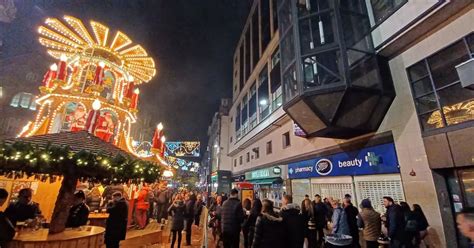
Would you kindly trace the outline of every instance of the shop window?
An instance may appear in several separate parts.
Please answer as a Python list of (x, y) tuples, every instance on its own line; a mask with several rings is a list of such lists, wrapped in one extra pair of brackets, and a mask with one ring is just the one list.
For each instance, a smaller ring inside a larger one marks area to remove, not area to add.
[(250, 161), (250, 152), (247, 152), (246, 155), (246, 162), (249, 163)]
[(266, 153), (267, 155), (272, 153), (272, 141), (268, 141), (266, 144)]
[(356, 181), (356, 193), (357, 191), (359, 201), (363, 199), (370, 199), (375, 210), (381, 212), (385, 212), (385, 209), (383, 205), (383, 196), (389, 196), (393, 198), (395, 202), (405, 201), (404, 193), (402, 185), (401, 180), (387, 180), (367, 181)]
[(283, 148), (286, 148), (290, 146), (291, 145), (290, 138), (290, 133), (288, 132), (284, 133), (282, 136), (283, 144)]
[(399, 8), (409, 0), (370, 0), (370, 2), (375, 23), (376, 24), (378, 24), (382, 22), (387, 18)]
[(462, 87), (459, 80), (455, 66), (474, 57), (468, 47), (470, 37), (466, 37), (431, 56), (415, 64), (407, 69), (416, 108), (422, 128), (426, 131), (453, 125), (467, 121), (474, 120), (474, 91)]

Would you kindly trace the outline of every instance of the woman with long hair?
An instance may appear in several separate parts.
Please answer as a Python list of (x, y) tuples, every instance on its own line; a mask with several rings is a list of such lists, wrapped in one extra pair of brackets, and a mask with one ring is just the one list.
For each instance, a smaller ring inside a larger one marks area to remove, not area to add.
[(250, 212), (248, 216), (244, 221), (242, 225), (242, 229), (248, 229), (247, 239), (248, 241), (248, 247), (252, 247), (252, 245), (254, 237), (256, 220), (260, 216), (262, 209), (262, 203), (259, 199), (255, 199), (251, 204), (251, 207)]
[(303, 215), (305, 226), (305, 238), (307, 239), (308, 247), (309, 248), (315, 248), (317, 244), (317, 233), (315, 216), (314, 211), (314, 206), (310, 199), (305, 199), (303, 202), (303, 207), (301, 211), (302, 215)]
[(255, 233), (252, 248), (285, 248), (286, 242), (287, 233), (285, 231), (285, 227), (283, 223), (283, 219), (278, 214), (274, 212), (274, 206), (272, 200), (264, 199), (262, 203), (262, 210), (261, 214), (257, 219), (255, 226)]
[[(242, 204), (244, 213), (244, 222), (249, 218), (250, 214), (251, 207), (251, 203), (250, 199), (246, 198), (243, 202)], [(248, 235), (249, 231), (249, 227), (244, 225), (242, 225), (242, 231), (244, 238), (244, 246), (245, 248), (249, 248)]]
[[(426, 237), (428, 233), (427, 230), (429, 226), (429, 224), (420, 205), (416, 204), (413, 204), (413, 213), (417, 221), (417, 232), (415, 236), (415, 247), (420, 247), (421, 241), (423, 241)], [(426, 248), (427, 247), (429, 245), (425, 244)]]
[(209, 212), (210, 212), (211, 219), (209, 225), (211, 228), (214, 241), (216, 243), (216, 247), (218, 247), (219, 243), (221, 240), (221, 215), (222, 201), (222, 197), (217, 195), (216, 199), (211, 207)]

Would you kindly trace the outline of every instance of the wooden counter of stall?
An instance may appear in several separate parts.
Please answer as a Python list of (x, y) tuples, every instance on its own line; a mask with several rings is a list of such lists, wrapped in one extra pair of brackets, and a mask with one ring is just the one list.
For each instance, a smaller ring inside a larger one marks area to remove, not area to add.
[(12, 242), (9, 243), (8, 248), (60, 248), (64, 247), (73, 248), (86, 248), (101, 247), (105, 241), (103, 239), (105, 230), (103, 227), (91, 226), (83, 226), (83, 227), (72, 229), (67, 229), (63, 232), (55, 234), (48, 234), (48, 229), (42, 229), (30, 231), (21, 231), (17, 233)]

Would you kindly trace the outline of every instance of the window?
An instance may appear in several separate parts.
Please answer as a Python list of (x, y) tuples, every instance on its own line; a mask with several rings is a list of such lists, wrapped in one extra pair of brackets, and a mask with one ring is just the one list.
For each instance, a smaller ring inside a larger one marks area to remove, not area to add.
[(266, 153), (267, 155), (272, 153), (272, 141), (268, 141), (266, 144)]
[(234, 164), (233, 162), (235, 168), (237, 165), (237, 159), (234, 159)]
[(257, 6), (252, 17), (252, 68), (254, 68), (258, 62), (258, 61), (260, 57), (260, 52), (259, 39), (260, 41), (259, 34), (259, 29), (258, 6)]
[(270, 0), (262, 0), (261, 3), (261, 19), (262, 39), (262, 52), (265, 51), (265, 50), (269, 43), (271, 38), (270, 11)]
[(19, 107), (34, 110), (36, 110), (36, 101), (35, 103), (36, 97), (30, 93), (22, 92), (17, 94), (11, 99), (10, 106), (15, 107)]
[(245, 66), (244, 59), (244, 42), (242, 42), (240, 49), (240, 56), (239, 61), (240, 67), (239, 71), (240, 69), (239, 88), (240, 86), (239, 90), (242, 90), (245, 83), (245, 79), (244, 70)]
[(408, 1), (406, 0), (370, 0), (370, 2), (372, 9), (375, 24), (376, 23), (377, 24), (383, 21), (387, 18), (406, 2)]
[(249, 26), (245, 34), (245, 70), (244, 85), (250, 75), (251, 69), (252, 71), (251, 52), (251, 45), (250, 32), (251, 30), (250, 26)]
[(286, 148), (290, 146), (291, 145), (290, 140), (290, 136), (289, 132), (287, 132), (282, 135), (283, 144), (283, 148)]
[(233, 136), (231, 136), (230, 139), (230, 143), (234, 142), (233, 141)]
[(255, 159), (259, 159), (259, 147), (256, 147), (252, 149), (254, 153), (254, 157)]
[(243, 159), (241, 155), (239, 158), (239, 164), (242, 165), (243, 163)]
[(256, 114), (257, 108), (257, 100), (256, 87), (256, 83), (255, 83), (251, 86), (249, 94), (249, 121), (250, 123), (249, 130), (256, 126), (257, 122), (257, 112)]
[(247, 163), (250, 162), (250, 152), (247, 152), (246, 157), (246, 161)]
[(471, 106), (474, 104), (474, 91), (462, 87), (459, 80), (455, 66), (464, 62), (473, 57), (472, 51), (469, 51), (469, 39), (473, 34), (453, 44), (431, 56), (409, 67), (407, 71), (409, 77), (415, 104), (421, 125), (424, 131), (453, 125), (474, 119), (474, 111)]
[(259, 76), (258, 98), (260, 120), (262, 120), (267, 117), (270, 113), (270, 108), (269, 110), (270, 103), (269, 94), (268, 75), (268, 71), (266, 65)]
[[(236, 111), (235, 124), (235, 131), (238, 132), (240, 130), (241, 126), (241, 118), (240, 105), (241, 104), (237, 105)], [(239, 137), (238, 135), (237, 137)]]
[(272, 96), (272, 109), (274, 110), (281, 106), (282, 104), (282, 94), (281, 83), (280, 62), (280, 53), (278, 49), (277, 49), (272, 56), (271, 61), (272, 61), (271, 68), (272, 68), (270, 74), (270, 88)]
[(278, 23), (277, 6), (277, 0), (272, 0), (272, 6), (273, 28), (273, 32), (276, 32), (278, 29)]

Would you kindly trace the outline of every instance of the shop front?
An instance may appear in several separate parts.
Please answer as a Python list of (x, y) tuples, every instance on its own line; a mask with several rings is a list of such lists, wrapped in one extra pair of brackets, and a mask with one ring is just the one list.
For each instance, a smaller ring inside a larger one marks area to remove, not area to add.
[(268, 199), (273, 201), (276, 208), (280, 208), (282, 203), (281, 202), (283, 196), (286, 192), (286, 187), (284, 181), (286, 178), (286, 173), (283, 173), (283, 166), (273, 166), (265, 168), (247, 172), (245, 173), (245, 177), (247, 181), (253, 184), (254, 194), (255, 198), (262, 199)]
[(216, 171), (211, 174), (211, 192), (216, 192), (220, 194), (223, 193), (229, 194), (230, 193), (232, 177), (230, 171), (226, 171), (221, 170), (217, 171)]
[(371, 200), (375, 209), (383, 213), (384, 209), (382, 204), (384, 196), (390, 196), (397, 202), (404, 201), (405, 197), (400, 174), (399, 165), (394, 144), (392, 142), (350, 151), (335, 153), (317, 157), (307, 160), (291, 163), (288, 166), (288, 177), (291, 181), (292, 194), (295, 202), (301, 202), (306, 194), (312, 196), (319, 193), (323, 198), (332, 197), (335, 199), (343, 199), (346, 193), (352, 196), (354, 204), (359, 204), (362, 200), (367, 198)]

